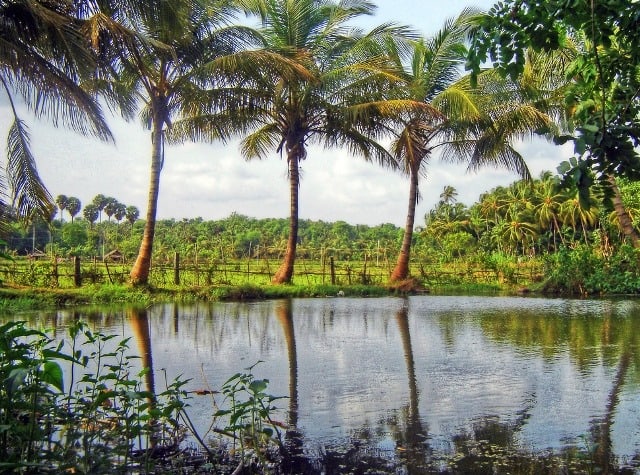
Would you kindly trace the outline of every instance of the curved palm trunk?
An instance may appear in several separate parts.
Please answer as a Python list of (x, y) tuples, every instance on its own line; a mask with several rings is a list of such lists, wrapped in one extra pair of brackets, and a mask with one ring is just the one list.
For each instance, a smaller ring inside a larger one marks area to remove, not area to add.
[(159, 196), (159, 183), (162, 166), (163, 144), (163, 121), (157, 114), (153, 121), (152, 140), (152, 149), (151, 172), (148, 198), (146, 219), (143, 236), (137, 258), (130, 274), (130, 280), (133, 285), (147, 285), (149, 276), (156, 220), (158, 196)]
[(278, 284), (287, 283), (291, 283), (294, 271), (294, 267), (298, 235), (298, 212), (299, 190), (299, 157), (295, 148), (288, 153), (289, 173), (290, 195), (290, 211), (289, 234), (285, 256), (283, 261), (278, 270), (273, 277), (272, 282)]
[(410, 177), (410, 188), (408, 210), (402, 244), (395, 267), (390, 276), (390, 281), (396, 281), (406, 279), (409, 275), (409, 265), (412, 239), (415, 216), (415, 210), (417, 202), (418, 190), (418, 175), (417, 170), (412, 169)]
[(614, 209), (624, 235), (626, 237), (630, 240), (634, 248), (640, 248), (640, 237), (634, 227), (631, 219), (622, 201), (622, 198), (614, 176), (611, 175), (607, 176), (607, 180), (613, 191), (612, 201)]

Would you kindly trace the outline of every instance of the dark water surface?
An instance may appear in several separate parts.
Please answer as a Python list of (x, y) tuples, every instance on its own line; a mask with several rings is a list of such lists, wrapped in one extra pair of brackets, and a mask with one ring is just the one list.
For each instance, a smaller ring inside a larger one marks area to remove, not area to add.
[[(157, 387), (164, 368), (169, 379), (179, 375), (192, 379), (189, 389), (219, 388), (228, 377), (262, 359), (253, 374), (270, 380), (268, 393), (289, 397), (278, 402), (284, 411), (278, 416), (297, 429), (307, 453), (325, 453), (331, 447), (358, 447), (362, 451), (376, 454), (400, 464), (397, 473), (412, 473), (411, 467), (426, 462), (442, 469), (463, 457), (493, 454), (498, 458), (513, 460), (515, 454), (585, 458), (596, 467), (637, 467), (640, 449), (640, 300), (574, 300), (506, 297), (460, 297), (418, 296), (406, 298), (353, 299), (347, 298), (298, 299), (249, 303), (165, 304), (143, 310), (127, 308), (104, 311), (66, 310), (51, 314), (13, 316), (54, 329), (63, 338), (65, 326), (75, 318), (87, 319), (93, 329), (133, 337), (132, 351), (145, 355), (145, 364), (153, 367)], [(190, 411), (200, 431), (207, 432), (213, 411), (210, 396), (192, 398)]]

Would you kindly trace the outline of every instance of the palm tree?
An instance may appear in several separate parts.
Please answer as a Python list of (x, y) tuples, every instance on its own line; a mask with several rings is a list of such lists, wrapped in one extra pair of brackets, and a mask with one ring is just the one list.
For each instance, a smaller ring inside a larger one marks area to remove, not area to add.
[(115, 214), (118, 207), (119, 203), (115, 198), (111, 197), (107, 197), (106, 199), (105, 197), (105, 203), (104, 208), (103, 210), (108, 217), (108, 221), (110, 222), (111, 217)]
[(471, 11), (465, 11), (455, 20), (448, 21), (438, 34), (427, 40), (422, 39), (411, 42), (408, 49), (396, 44), (390, 44), (388, 54), (403, 79), (403, 88), (398, 90), (404, 97), (424, 102), (434, 108), (430, 121), (419, 117), (410, 117), (398, 132), (391, 146), (392, 153), (401, 164), (403, 172), (409, 176), (410, 186), (408, 209), (403, 239), (395, 267), (390, 276), (392, 281), (406, 279), (409, 274), (409, 263), (415, 218), (415, 210), (419, 197), (419, 175), (425, 173), (425, 169), (434, 147), (441, 144), (446, 109), (437, 107), (438, 102), (445, 102), (440, 96), (447, 94), (449, 103), (455, 103), (459, 105), (458, 113), (477, 114), (476, 109), (467, 107), (470, 103), (468, 95), (463, 91), (453, 90), (452, 86), (459, 77), (459, 71), (464, 62), (464, 41), (473, 16)]
[(69, 197), (67, 201), (67, 203), (66, 207), (67, 211), (70, 215), (71, 219), (72, 224), (74, 220), (74, 218), (80, 211), (81, 207), (81, 202), (78, 198), (74, 197)]
[(336, 2), (329, 0), (242, 0), (242, 4), (248, 11), (258, 14), (262, 21), (263, 48), (237, 59), (236, 79), (242, 57), (254, 62), (266, 57), (271, 59), (271, 64), (262, 62), (253, 74), (246, 66), (240, 83), (229, 84), (229, 94), (235, 94), (234, 106), (212, 111), (206, 124), (201, 124), (201, 134), (206, 136), (224, 126), (236, 133), (251, 131), (240, 144), (244, 158), (262, 158), (274, 151), (286, 156), (288, 170), (290, 201), (288, 240), (283, 261), (273, 278), (273, 283), (288, 283), (292, 280), (298, 240), (298, 209), (301, 162), (307, 158), (308, 147), (312, 142), (326, 147), (345, 146), (355, 155), (385, 163), (391, 163), (389, 153), (375, 141), (377, 131), (372, 119), (377, 115), (391, 112), (391, 104), (384, 111), (372, 99), (383, 90), (383, 76), (375, 73), (381, 69), (375, 43), (383, 37), (401, 31), (388, 27), (375, 29), (366, 35), (348, 26), (350, 20), (373, 12), (373, 6), (369, 1), (357, 0)]
[[(203, 3), (196, 0), (175, 0), (170, 2), (114, 2), (109, 12), (93, 15), (94, 20), (91, 24), (93, 37), (100, 39), (104, 36), (108, 41), (96, 45), (110, 58), (113, 75), (110, 79), (112, 91), (126, 90), (131, 102), (141, 102), (143, 106), (142, 115), (144, 123), (151, 129), (151, 165), (145, 227), (137, 258), (130, 274), (132, 284), (147, 284), (149, 275), (155, 230), (161, 168), (165, 157), (165, 132), (171, 125), (175, 115), (184, 105), (185, 98), (193, 95), (197, 89), (205, 83), (200, 67), (218, 55), (229, 52), (242, 43), (238, 30), (227, 26), (234, 12), (232, 0)], [(134, 30), (145, 38), (146, 42), (133, 41), (131, 35)], [(108, 19), (109, 28), (103, 28), (105, 16)], [(126, 30), (120, 37), (121, 30)]]
[(122, 203), (117, 202), (115, 206), (114, 216), (115, 220), (119, 223), (124, 219), (126, 215), (126, 211), (127, 207)]
[(440, 199), (442, 203), (449, 205), (455, 203), (457, 199), (458, 193), (454, 187), (450, 185), (446, 185), (440, 195)]
[(139, 211), (137, 207), (132, 205), (131, 206), (127, 206), (125, 212), (125, 217), (127, 221), (131, 224), (131, 228), (133, 225), (138, 218), (139, 216)]
[[(103, 118), (100, 107), (93, 97), (79, 85), (81, 80), (88, 77), (96, 67), (96, 58), (91, 52), (80, 29), (82, 24), (66, 2), (32, 1), (17, 0), (0, 3), (0, 16), (2, 20), (0, 28), (0, 87), (6, 94), (14, 120), (9, 132), (7, 145), (8, 161), (5, 172), (13, 203), (20, 217), (30, 217), (35, 214), (48, 221), (54, 207), (53, 200), (37, 172), (36, 160), (30, 149), (30, 138), (27, 126), (18, 115), (16, 107), (17, 95), (38, 116), (47, 116), (56, 125), (67, 126), (83, 134), (90, 134), (104, 140), (113, 139)], [(6, 186), (3, 181), (0, 186), (4, 190)]]
[(505, 220), (498, 226), (498, 232), (502, 242), (507, 244), (507, 246), (515, 255), (519, 248), (524, 253), (530, 247), (538, 233), (535, 224), (531, 222), (529, 213), (523, 213)]
[(84, 206), (83, 215), (84, 219), (88, 221), (90, 225), (90, 228), (92, 228), (99, 216), (99, 211), (95, 204), (91, 203)]
[(62, 223), (63, 221), (63, 213), (64, 209), (66, 209), (68, 201), (68, 197), (65, 195), (61, 194), (56, 197), (55, 202), (60, 210), (60, 219)]
[(558, 182), (551, 177), (547, 176), (542, 178), (536, 185), (535, 189), (536, 197), (535, 214), (538, 222), (542, 228), (546, 228), (551, 230), (554, 249), (557, 249), (556, 235), (559, 235), (562, 243), (564, 243), (564, 238), (561, 232), (559, 221), (560, 208), (567, 197), (559, 189)]
[(107, 198), (106, 196), (102, 194), (98, 194), (93, 198), (92, 203), (96, 208), (98, 210), (100, 223), (101, 222), (102, 212), (107, 204), (108, 203)]
[(406, 279), (409, 275), (409, 262), (416, 204), (419, 196), (418, 189), (419, 174), (424, 174), (430, 157), (436, 148), (441, 147), (441, 158), (450, 161), (465, 162), (470, 171), (489, 165), (504, 167), (528, 179), (530, 175), (524, 159), (512, 146), (513, 140), (528, 137), (538, 130), (553, 128), (552, 119), (560, 115), (561, 97), (557, 90), (564, 84), (559, 79), (563, 70), (557, 67), (563, 57), (528, 53), (526, 73), (518, 84), (502, 77), (496, 71), (488, 70), (481, 74), (476, 85), (472, 85), (470, 75), (460, 78), (459, 74), (466, 60), (465, 39), (476, 17), (473, 11), (465, 10), (457, 19), (451, 20), (431, 39), (412, 42), (408, 60), (402, 54), (403, 50), (391, 44), (390, 53), (399, 70), (403, 71), (405, 83), (404, 94), (428, 103), (441, 114), (442, 120), (433, 122), (412, 119), (406, 122), (392, 144), (392, 152), (403, 165), (403, 170), (410, 178), (409, 204), (403, 241), (396, 265), (390, 276), (392, 281)]
[(563, 222), (571, 227), (575, 234), (577, 231), (578, 224), (580, 225), (585, 243), (589, 243), (587, 230), (593, 228), (597, 222), (600, 210), (594, 202), (586, 203), (581, 199), (578, 192), (575, 197), (566, 200), (562, 205), (560, 209), (560, 215)]

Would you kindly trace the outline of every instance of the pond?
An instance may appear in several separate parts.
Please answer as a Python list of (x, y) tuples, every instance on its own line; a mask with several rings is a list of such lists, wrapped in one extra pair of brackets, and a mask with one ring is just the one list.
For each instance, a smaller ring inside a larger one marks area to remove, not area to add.
[[(70, 309), (49, 314), (12, 316), (53, 330), (62, 338), (64, 327), (76, 318), (87, 320), (93, 329), (132, 337), (131, 351), (142, 355), (144, 364), (152, 368), (155, 384), (167, 377), (191, 378), (189, 389), (219, 389), (228, 377), (258, 362), (252, 373), (269, 381), (268, 394), (287, 396), (278, 402), (298, 449), (325, 466), (318, 473), (342, 473), (328, 468), (331, 456), (342, 464), (381, 461), (395, 473), (430, 473), (434, 471), (550, 471), (557, 469), (628, 471), (640, 470), (640, 302), (633, 300), (578, 300), (508, 297), (415, 296), (406, 298), (323, 298), (234, 303), (164, 304), (144, 309), (126, 308), (103, 310)], [(210, 397), (193, 397), (189, 409), (199, 431), (207, 432), (214, 411)]]

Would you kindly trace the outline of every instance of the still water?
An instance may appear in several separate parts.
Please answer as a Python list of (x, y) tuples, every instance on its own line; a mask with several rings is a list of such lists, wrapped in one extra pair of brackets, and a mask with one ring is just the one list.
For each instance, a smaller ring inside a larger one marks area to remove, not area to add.
[[(300, 299), (245, 303), (163, 304), (144, 309), (121, 308), (104, 311), (67, 310), (49, 314), (12, 316), (53, 329), (62, 338), (65, 326), (75, 318), (87, 320), (93, 329), (132, 337), (131, 351), (143, 356), (144, 364), (152, 367), (156, 386), (167, 377), (192, 378), (188, 389), (219, 388), (229, 376), (260, 361), (253, 371), (256, 377), (269, 379), (268, 394), (288, 397), (278, 402), (283, 412), (278, 416), (300, 435), (304, 450), (309, 454), (326, 452), (330, 447), (356, 447), (395, 461), (406, 467), (424, 462), (444, 466), (453, 459), (482, 450), (534, 454), (566, 454), (577, 451), (618, 467), (640, 467), (640, 300), (574, 300), (534, 298), (417, 296), (406, 298), (355, 299), (345, 298)], [(213, 412), (210, 396), (192, 398), (190, 411), (200, 431), (207, 432)]]

